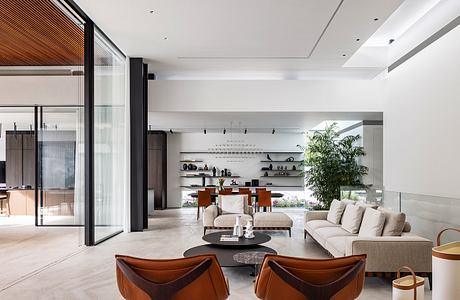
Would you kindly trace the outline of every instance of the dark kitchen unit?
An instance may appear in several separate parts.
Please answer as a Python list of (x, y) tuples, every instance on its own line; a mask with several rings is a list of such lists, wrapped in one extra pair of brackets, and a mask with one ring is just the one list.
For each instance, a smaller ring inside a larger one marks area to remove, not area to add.
[[(154, 209), (167, 209), (167, 134), (163, 131), (148, 131), (148, 185), (149, 193), (153, 193)], [(151, 211), (150, 206), (147, 211)]]

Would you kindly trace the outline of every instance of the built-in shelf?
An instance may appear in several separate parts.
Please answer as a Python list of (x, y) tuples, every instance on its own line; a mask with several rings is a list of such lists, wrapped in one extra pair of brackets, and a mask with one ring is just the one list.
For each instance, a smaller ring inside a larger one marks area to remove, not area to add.
[(185, 175), (181, 175), (180, 177), (185, 178), (203, 178), (201, 177), (210, 178), (217, 178), (215, 179), (222, 178), (239, 178), (241, 177), (237, 175), (227, 176), (218, 176), (202, 175), (193, 175), (189, 176)]
[(182, 160), (179, 162), (197, 163), (202, 162), (204, 161), (202, 160)]
[(304, 161), (289, 161), (281, 160), (283, 161), (279, 160), (264, 160), (260, 162), (267, 163), (300, 163)]
[(259, 176), (262, 178), (270, 178), (274, 177), (283, 178), (303, 178), (303, 176), (293, 175), (271, 175), (269, 176)]
[[(264, 151), (260, 153), (263, 154), (300, 154), (298, 155), (305, 153), (301, 151)], [(216, 152), (204, 151), (181, 151), (180, 154), (217, 154)]]
[(280, 170), (282, 169), (278, 170), (278, 169), (267, 170), (262, 169), (259, 171), (266, 172), (264, 171), (269, 172), (280, 172), (284, 171), (285, 172), (292, 171), (296, 172), (297, 171), (303, 171), (299, 169), (294, 170), (290, 169), (285, 170), (287, 169)]
[(195, 173), (200, 172), (212, 172), (212, 170), (183, 170), (183, 169), (179, 171), (184, 172), (191, 172)]

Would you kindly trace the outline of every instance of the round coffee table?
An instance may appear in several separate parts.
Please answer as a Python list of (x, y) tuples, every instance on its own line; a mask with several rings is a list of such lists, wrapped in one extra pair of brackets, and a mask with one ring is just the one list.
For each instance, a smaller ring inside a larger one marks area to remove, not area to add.
[(238, 242), (220, 242), (220, 235), (229, 235), (233, 233), (230, 231), (223, 231), (212, 233), (203, 236), (203, 240), (211, 243), (191, 248), (184, 252), (184, 257), (206, 254), (215, 254), (219, 262), (222, 267), (237, 267), (246, 266), (249, 264), (238, 262), (233, 259), (234, 255), (242, 252), (253, 251), (277, 254), (277, 253), (274, 249), (259, 245), (262, 243), (268, 242), (271, 238), (267, 234), (255, 232), (255, 238), (251, 239), (239, 238)]

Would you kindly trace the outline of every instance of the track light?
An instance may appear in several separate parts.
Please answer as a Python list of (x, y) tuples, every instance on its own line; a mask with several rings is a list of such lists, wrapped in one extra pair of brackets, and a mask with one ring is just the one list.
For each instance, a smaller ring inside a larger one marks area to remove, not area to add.
[(203, 134), (207, 134), (207, 130), (205, 128), (203, 132), (205, 133)]
[(247, 129), (245, 129), (244, 132), (244, 134), (247, 134)]
[(275, 134), (275, 129), (273, 129), (272, 132), (272, 134)]
[(173, 134), (174, 133), (172, 129), (170, 129), (170, 133)]
[(226, 134), (226, 129), (224, 129), (223, 132), (223, 134)]

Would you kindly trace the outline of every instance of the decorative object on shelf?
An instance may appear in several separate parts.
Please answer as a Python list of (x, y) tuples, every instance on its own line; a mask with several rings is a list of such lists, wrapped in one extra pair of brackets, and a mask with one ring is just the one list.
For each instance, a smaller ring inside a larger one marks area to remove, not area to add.
[[(398, 269), (396, 279), (392, 283), (392, 300), (417, 300), (424, 299), (424, 278), (415, 275), (414, 271), (408, 266), (403, 266)], [(409, 271), (411, 275), (401, 277), (400, 271), (404, 269)], [(457, 299), (455, 298), (441, 298), (444, 299)]]
[(224, 178), (219, 178), (218, 180), (219, 190), (224, 190), (224, 186), (225, 180)]
[(251, 180), (252, 186), (256, 187), (259, 186), (259, 180), (257, 179), (253, 179)]
[(225, 176), (224, 171), (225, 170), (221, 170), (221, 176), (224, 177)]
[(441, 245), (441, 236), (447, 231), (456, 231), (460, 233), (460, 228), (446, 228), (438, 233), (435, 246), (432, 250), (432, 266), (433, 284), (432, 295), (433, 299), (460, 299), (460, 288), (458, 280), (460, 273), (460, 241), (457, 240), (452, 242)]
[(193, 166), (194, 165), (190, 163), (188, 166), (188, 170), (194, 170)]
[(273, 165), (271, 163), (269, 166), (269, 170), (273, 170)]
[(262, 167), (261, 170), (263, 171), (270, 170), (268, 167)]
[(267, 156), (267, 160), (272, 161), (272, 160), (269, 154), (267, 154), (266, 158)]
[(228, 170), (226, 167), (224, 170), (224, 176), (226, 176), (227, 178), (228, 174)]
[(280, 167), (278, 164), (277, 169), (278, 170), (280, 170), (281, 165)]
[(267, 182), (266, 185), (267, 186), (271, 186), (274, 185), (270, 182)]
[(229, 170), (227, 173), (228, 178), (229, 177), (233, 175), (232, 174)]
[(215, 177), (217, 172), (217, 170), (214, 166), (212, 169), (213, 176)]
[(244, 228), (245, 228), (244, 233), (244, 237), (248, 239), (253, 239), (255, 236), (253, 230), (253, 225), (251, 220), (248, 220), (247, 223)]
[(198, 167), (198, 171), (203, 171), (204, 169), (202, 167)]
[(193, 170), (197, 170), (198, 169), (196, 165), (193, 165)]
[(294, 157), (290, 157), (285, 160), (288, 162), (293, 162), (294, 161)]
[(238, 183), (234, 178), (233, 180), (232, 178), (230, 186), (231, 185), (238, 185)]
[(294, 170), (294, 171), (298, 169), (295, 167), (297, 166), (293, 165), (292, 170)]
[(286, 166), (285, 165), (284, 170), (287, 170), (289, 168)]
[(251, 182), (245, 182), (245, 186), (248, 187), (252, 186), (251, 185)]
[(185, 172), (188, 168), (188, 166), (185, 162), (183, 165), (183, 169)]
[(264, 176), (267, 177), (269, 176), (267, 171), (266, 173), (265, 171)]
[(204, 166), (204, 170), (207, 170), (205, 171), (209, 170), (208, 166), (206, 163)]
[(236, 219), (235, 224), (233, 230), (233, 235), (240, 237), (244, 236), (243, 235), (243, 228), (241, 224), (241, 216), (236, 216)]

